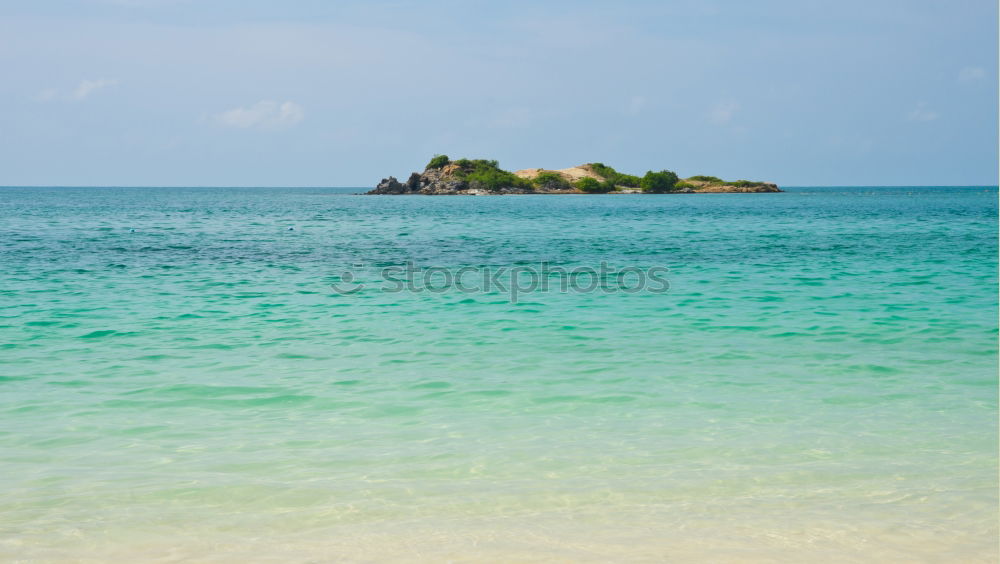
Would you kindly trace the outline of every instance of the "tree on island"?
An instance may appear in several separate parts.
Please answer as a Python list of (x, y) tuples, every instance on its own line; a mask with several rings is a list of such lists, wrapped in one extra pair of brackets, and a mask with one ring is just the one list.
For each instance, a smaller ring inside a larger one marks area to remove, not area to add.
[(442, 168), (447, 165), (450, 161), (448, 155), (435, 155), (430, 161), (426, 167), (426, 169), (437, 169)]
[(643, 192), (652, 193), (665, 193), (674, 191), (678, 178), (677, 174), (672, 171), (666, 170), (662, 170), (659, 172), (648, 171), (640, 181), (640, 186)]
[(584, 177), (575, 182), (575, 187), (581, 191), (587, 193), (607, 193), (615, 190), (615, 185), (609, 181), (602, 182), (590, 177)]
[(620, 173), (613, 168), (597, 161), (596, 163), (588, 163), (590, 170), (615, 186), (638, 187), (640, 184), (640, 178), (636, 176), (627, 174)]
[(541, 172), (534, 178), (531, 181), (536, 187), (548, 190), (568, 190), (572, 188), (571, 184), (561, 175), (555, 172)]

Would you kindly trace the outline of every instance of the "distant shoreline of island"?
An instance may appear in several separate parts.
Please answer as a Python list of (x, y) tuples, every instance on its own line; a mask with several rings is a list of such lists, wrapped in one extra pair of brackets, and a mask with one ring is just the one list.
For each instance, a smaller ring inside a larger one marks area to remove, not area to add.
[(501, 169), (497, 160), (465, 159), (452, 160), (446, 155), (434, 155), (422, 173), (413, 172), (404, 183), (391, 176), (383, 179), (368, 195), (491, 195), (514, 194), (659, 194), (724, 193), (761, 193), (782, 192), (774, 183), (744, 180), (726, 181), (714, 176), (697, 175), (682, 179), (671, 170), (649, 171), (642, 177), (618, 172), (614, 168), (598, 162), (562, 169), (525, 169), (512, 172)]

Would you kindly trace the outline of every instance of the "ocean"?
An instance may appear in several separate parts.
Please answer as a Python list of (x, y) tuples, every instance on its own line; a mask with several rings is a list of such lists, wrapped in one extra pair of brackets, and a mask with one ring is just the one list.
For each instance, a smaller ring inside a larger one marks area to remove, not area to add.
[(792, 187), (779, 194), (422, 197), (360, 196), (341, 188), (0, 188), (0, 561), (398, 562), (711, 561), (997, 562), (998, 537), (997, 187)]

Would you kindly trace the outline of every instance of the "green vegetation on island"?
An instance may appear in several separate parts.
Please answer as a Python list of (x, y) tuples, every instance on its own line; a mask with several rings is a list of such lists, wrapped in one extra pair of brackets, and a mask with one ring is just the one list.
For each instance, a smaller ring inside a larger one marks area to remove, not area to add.
[(641, 179), (637, 176), (619, 173), (613, 168), (602, 163), (588, 163), (588, 165), (593, 172), (607, 181), (617, 186), (636, 187), (640, 186)]
[(649, 170), (642, 176), (623, 173), (601, 162), (594, 162), (559, 170), (527, 169), (511, 172), (500, 168), (498, 160), (464, 158), (452, 161), (447, 155), (437, 154), (428, 162), (423, 173), (413, 173), (404, 184), (392, 177), (385, 178), (370, 194), (502, 194), (561, 193), (566, 194), (645, 193), (656, 194), (712, 192), (780, 192), (774, 184), (744, 180), (725, 181), (716, 176), (696, 175), (682, 180), (674, 171), (665, 169), (657, 171)]
[(439, 169), (443, 167), (449, 163), (449, 159), (447, 155), (435, 155), (424, 169)]
[(640, 186), (644, 192), (655, 193), (665, 193), (675, 191), (678, 177), (673, 171), (666, 170), (662, 170), (658, 172), (648, 171), (640, 182)]
[(605, 180), (603, 182), (591, 177), (583, 177), (577, 181), (574, 185), (579, 191), (586, 193), (608, 193), (614, 191), (616, 187), (611, 181)]
[(746, 180), (725, 181), (715, 176), (699, 175), (696, 175), (688, 178), (690, 180), (704, 182), (717, 185), (739, 187), (757, 187), (765, 184), (766, 183)]
[(571, 190), (573, 187), (569, 181), (561, 175), (555, 172), (542, 172), (532, 179), (531, 182), (535, 187), (547, 190)]
[[(449, 162), (438, 168), (442, 168), (448, 164), (454, 164), (457, 168), (451, 172), (455, 179), (466, 181), (470, 189), (477, 190), (484, 190), (488, 192), (497, 192), (506, 187), (524, 189), (532, 189), (531, 182), (499, 167), (498, 161), (494, 160), (477, 159), (473, 160), (463, 158), (453, 162)], [(448, 159), (444, 155), (439, 156)]]

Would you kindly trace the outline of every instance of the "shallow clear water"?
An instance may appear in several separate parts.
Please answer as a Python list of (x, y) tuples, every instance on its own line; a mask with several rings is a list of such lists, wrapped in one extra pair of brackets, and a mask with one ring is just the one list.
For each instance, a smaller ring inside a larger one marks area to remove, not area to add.
[[(0, 559), (267, 561), (679, 560), (996, 561), (997, 537), (997, 190), (980, 188), (791, 188), (787, 193), (669, 196), (363, 197), (332, 189), (106, 188), (0, 188)], [(408, 261), (422, 267), (599, 266), (669, 267), (670, 292), (534, 292), (511, 302), (505, 292), (382, 292), (378, 271)], [(347, 270), (366, 288), (347, 295), (331, 290)]]

